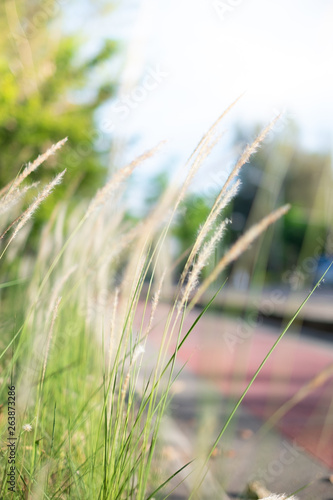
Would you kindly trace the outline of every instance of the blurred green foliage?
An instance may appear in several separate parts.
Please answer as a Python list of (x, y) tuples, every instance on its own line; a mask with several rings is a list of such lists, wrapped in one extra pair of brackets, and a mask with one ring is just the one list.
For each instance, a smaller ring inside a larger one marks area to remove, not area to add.
[(69, 140), (62, 150), (39, 169), (34, 178), (47, 182), (61, 169), (67, 168), (65, 181), (43, 205), (35, 217), (37, 225), (47, 219), (57, 199), (65, 197), (72, 200), (76, 193), (80, 196), (91, 195), (104, 179), (106, 170), (101, 161), (101, 154), (111, 148), (109, 142), (96, 128), (94, 121), (95, 110), (114, 94), (114, 84), (101, 78), (100, 69), (115, 54), (116, 43), (108, 39), (90, 58), (84, 57), (84, 41), (80, 35), (66, 33), (62, 28), (61, 15), (65, 13), (66, 3), (52, 0), (40, 1), (6, 0), (0, 4), (0, 79), (1, 83), (0, 104), (0, 188), (14, 178), (25, 163), (32, 161), (54, 143), (67, 136)]
[[(231, 228), (233, 240), (253, 224), (280, 205), (291, 203), (291, 210), (266, 233), (254, 246), (253, 251), (246, 252), (235, 265), (238, 269), (247, 269), (252, 280), (257, 276), (260, 282), (268, 276), (270, 280), (280, 280), (281, 273), (289, 269), (315, 254), (329, 252), (325, 244), (331, 238), (332, 216), (331, 194), (333, 186), (333, 179), (330, 154), (326, 152), (316, 153), (305, 150), (300, 144), (293, 125), (289, 124), (281, 135), (263, 144), (261, 148), (251, 159), (250, 163), (243, 167), (241, 174), (242, 182), (241, 190), (233, 204), (233, 221)], [(304, 276), (305, 282), (311, 282), (312, 276)]]
[[(227, 273), (232, 284), (233, 275), (245, 273), (248, 277), (246, 281), (259, 285), (265, 282), (280, 282), (283, 273), (292, 269), (313, 256), (333, 252), (332, 244), (333, 238), (332, 228), (333, 208), (331, 198), (333, 187), (333, 178), (330, 153), (313, 153), (306, 150), (300, 145), (294, 125), (290, 124), (285, 129), (283, 134), (279, 134), (264, 142), (259, 150), (242, 169), (240, 175), (242, 182), (241, 189), (233, 201), (224, 211), (222, 216), (231, 219), (222, 242), (216, 252), (215, 259), (219, 259), (230, 245), (251, 226), (276, 208), (286, 203), (291, 203), (291, 210), (271, 227), (230, 267)], [(199, 226), (203, 223), (209, 212), (213, 200), (208, 200), (199, 192), (191, 192), (183, 203), (180, 212), (171, 229), (172, 236), (176, 239), (181, 253), (194, 244)], [(149, 205), (154, 204), (167, 183), (165, 176), (160, 176), (152, 185), (152, 196), (147, 200)], [(235, 145), (245, 144), (257, 135), (258, 129), (251, 133), (240, 131), (236, 134)], [(313, 270), (306, 271), (303, 283), (311, 283), (315, 269), (313, 265)]]
[(197, 234), (200, 227), (206, 219), (210, 211), (210, 207), (206, 199), (202, 196), (193, 192), (182, 205), (182, 208), (173, 228), (173, 234), (180, 243), (181, 253), (182, 253), (194, 245)]

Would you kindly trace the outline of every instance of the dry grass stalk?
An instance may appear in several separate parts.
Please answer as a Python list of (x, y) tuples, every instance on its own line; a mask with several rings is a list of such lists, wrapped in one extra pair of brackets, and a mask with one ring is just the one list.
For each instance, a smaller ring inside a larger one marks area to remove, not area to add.
[[(56, 185), (60, 184), (65, 173), (66, 169), (59, 174), (48, 184), (44, 188), (37, 196), (34, 201), (19, 217), (15, 222), (19, 221), (18, 222), (12, 235), (6, 247), (6, 249), (16, 236), (17, 234), (32, 216), (37, 209), (40, 205), (52, 192)], [(5, 232), (1, 235), (0, 240), (8, 230), (8, 227)]]
[(77, 264), (76, 264), (71, 267), (68, 270), (58, 281), (55, 285), (52, 293), (49, 307), (46, 316), (47, 320), (51, 317), (52, 311), (54, 311), (55, 306), (57, 301), (57, 297), (58, 297), (61, 290), (64, 285), (69, 278), (78, 267)]
[(214, 137), (217, 128), (222, 120), (227, 114), (234, 106), (242, 96), (241, 95), (223, 112), (203, 137), (191, 155), (188, 161), (186, 162), (185, 167), (193, 160), (193, 162), (189, 172), (185, 180), (178, 198), (174, 208), (174, 213), (177, 209), (179, 204), (182, 200), (192, 180), (198, 171), (204, 160), (208, 157), (212, 150), (215, 146), (220, 140), (222, 136)]
[(113, 342), (115, 329), (116, 317), (117, 308), (118, 306), (119, 288), (117, 287), (115, 291), (113, 306), (111, 322), (110, 329), (109, 343), (108, 358), (108, 372), (110, 376), (111, 370), (111, 362), (112, 356)]
[(271, 417), (265, 421), (259, 432), (267, 432), (273, 427), (282, 419), (284, 415), (314, 391), (325, 384), (333, 375), (333, 363), (330, 364), (306, 384), (287, 401), (282, 405), (279, 408)]
[(179, 205), (183, 199), (193, 179), (197, 173), (201, 166), (205, 160), (209, 155), (221, 138), (221, 134), (219, 136), (211, 140), (210, 136), (205, 137), (202, 141), (202, 144), (198, 153), (192, 164), (183, 184), (180, 192), (176, 202), (173, 209), (173, 213), (175, 213)]
[[(194, 159), (193, 163), (187, 176), (185, 180), (178, 198), (174, 208), (174, 213), (177, 209), (179, 204), (182, 200), (193, 178), (198, 171), (204, 160), (208, 157), (212, 150), (219, 141), (221, 139), (221, 135), (214, 139), (214, 135), (220, 123), (223, 119), (235, 105), (239, 100), (243, 94), (241, 94), (218, 118), (202, 138), (197, 146), (186, 163), (185, 167), (190, 164), (193, 159)], [(196, 159), (193, 158), (197, 155)]]
[(250, 158), (258, 149), (260, 145), (268, 134), (273, 128), (275, 124), (279, 119), (281, 115), (278, 115), (262, 130), (256, 138), (251, 144), (246, 146), (244, 150), (229, 176), (227, 180), (215, 202), (213, 209), (214, 210), (216, 206), (224, 195), (232, 181), (236, 178), (239, 173), (240, 169), (248, 162)]
[(6, 212), (10, 209), (32, 188), (38, 187), (39, 181), (28, 186), (23, 187), (22, 189), (16, 188), (15, 190), (11, 190), (7, 195), (0, 199), (0, 214), (2, 214)]
[(147, 159), (152, 157), (160, 148), (163, 142), (154, 148), (146, 152), (141, 155), (128, 165), (122, 168), (118, 171), (116, 173), (104, 187), (100, 189), (92, 200), (89, 206), (85, 217), (87, 218), (99, 207), (105, 204), (110, 198), (110, 197), (119, 187), (133, 172), (135, 168)]
[(197, 262), (194, 264), (193, 269), (189, 276), (188, 282), (185, 289), (182, 299), (179, 305), (180, 310), (188, 300), (191, 294), (197, 285), (200, 275), (204, 267), (206, 266), (209, 259), (216, 247), (217, 243), (221, 240), (228, 221), (224, 220), (219, 226), (210, 240), (206, 243), (204, 245), (201, 251), (198, 256)]
[(291, 205), (287, 204), (274, 211), (253, 226), (243, 235), (235, 243), (222, 258), (212, 272), (208, 278), (204, 281), (195, 295), (189, 307), (190, 309), (195, 305), (202, 295), (215, 280), (218, 276), (229, 264), (235, 260), (250, 246), (253, 241), (271, 225), (289, 211)]
[(207, 132), (202, 138), (197, 146), (191, 155), (186, 164), (187, 165), (189, 164), (194, 157), (196, 153), (200, 150), (206, 141), (208, 139), (212, 137), (220, 123), (223, 119), (230, 111), (236, 104), (241, 98), (244, 94), (241, 94), (218, 118), (213, 124)]
[(236, 194), (239, 186), (239, 183), (233, 186), (230, 191), (229, 187), (238, 174), (240, 170), (249, 159), (257, 150), (260, 144), (272, 129), (279, 118), (278, 116), (268, 124), (268, 126), (264, 128), (251, 145), (247, 145), (244, 151), (237, 162), (220, 192), (215, 201), (211, 211), (201, 229), (194, 245), (192, 249), (182, 275), (180, 283), (184, 282), (186, 275), (197, 253), (207, 234), (211, 228), (218, 215), (228, 204)]
[(208, 234), (211, 230), (218, 216), (222, 211), (235, 196), (237, 194), (240, 184), (240, 180), (237, 180), (233, 186), (228, 190), (224, 198), (221, 199), (214, 212), (212, 209), (205, 222), (201, 228), (196, 239), (186, 263), (180, 279), (180, 286), (182, 286), (185, 280), (187, 274), (194, 261), (195, 257), (198, 253), (204, 241)]
[(160, 296), (163, 284), (166, 274), (166, 270), (165, 270), (162, 275), (160, 280), (158, 288), (153, 298), (151, 311), (148, 326), (146, 331), (145, 336), (148, 336), (151, 330), (154, 318), (158, 303), (159, 303)]
[[(111, 243), (104, 243), (104, 239), (102, 244), (99, 246), (99, 253), (94, 260), (94, 267), (101, 265), (106, 269), (114, 260), (126, 251), (142, 232), (142, 228), (141, 223), (131, 229), (128, 225), (127, 227), (123, 221), (123, 228), (124, 234), (115, 233), (113, 236), (114, 240), (111, 240)], [(103, 249), (103, 253), (100, 252), (101, 247)], [(117, 245), (113, 244), (116, 239)]]
[(0, 192), (0, 196), (1, 196), (8, 191), (12, 192), (14, 190), (34, 171), (45, 161), (58, 150), (64, 145), (68, 138), (66, 137), (50, 147), (46, 152), (38, 156), (34, 162), (28, 164), (21, 174), (17, 176), (15, 180), (6, 185)]
[(185, 169), (193, 162), (177, 197), (177, 191), (171, 183), (169, 187), (165, 192), (160, 201), (150, 216), (146, 220), (144, 224), (145, 228), (144, 230), (145, 234), (151, 234), (155, 229), (158, 223), (165, 218), (165, 216), (171, 208), (170, 220), (172, 220), (174, 215), (176, 212), (180, 203), (184, 197), (189, 186), (193, 178), (203, 163), (221, 137), (215, 138), (214, 135), (220, 123), (223, 119), (235, 105), (242, 96), (241, 95), (222, 113), (202, 138), (197, 146), (190, 156), (185, 165)]
[[(172, 185), (166, 191), (161, 201), (153, 211), (151, 215), (146, 219), (143, 225), (143, 230), (138, 241), (138, 247), (143, 252), (156, 230), (158, 226), (165, 218), (167, 216), (169, 220), (166, 227), (163, 232), (164, 236), (161, 237), (159, 244), (162, 245), (169, 227), (180, 204), (194, 176), (219, 139), (214, 139), (214, 142), (210, 142), (213, 127), (210, 132), (210, 135), (206, 134), (202, 140), (200, 149), (196, 148), (198, 154), (193, 163), (187, 175), (179, 193), (178, 196)], [(226, 112), (225, 112), (216, 123), (220, 121)], [(194, 152), (190, 158), (193, 158)]]
[(197, 254), (206, 236), (211, 229), (217, 217), (236, 194), (240, 185), (240, 181), (237, 181), (230, 189), (229, 187), (234, 180), (245, 163), (247, 163), (252, 154), (256, 152), (260, 144), (272, 129), (279, 118), (279, 115), (266, 126), (260, 133), (251, 145), (247, 145), (217, 197), (210, 213), (200, 231), (184, 268), (180, 281), (180, 285), (182, 285), (191, 266), (195, 257)]
[(121, 392), (121, 395), (120, 408), (123, 408), (123, 405), (127, 391), (129, 383), (130, 375), (133, 366), (138, 359), (145, 351), (145, 350), (142, 344), (139, 344), (135, 349), (133, 353), (133, 354), (127, 374), (125, 378)]
[(48, 357), (50, 346), (51, 341), (53, 333), (55, 321), (57, 317), (60, 303), (61, 301), (61, 297), (58, 297), (53, 312), (51, 324), (48, 336), (47, 341), (44, 360), (43, 367), (41, 382), (41, 386), (42, 386), (45, 378), (45, 375)]
[[(119, 310), (119, 320), (121, 325), (125, 320), (125, 318), (129, 311), (132, 316), (134, 313), (134, 308), (132, 302), (138, 299), (137, 293), (140, 288), (140, 282), (144, 273), (145, 266), (147, 265), (148, 251), (149, 242), (145, 231), (141, 231), (137, 233), (138, 237), (133, 243), (133, 252), (129, 253), (130, 258), (128, 259), (122, 280), (121, 287), (121, 295), (123, 299), (121, 302)], [(123, 340), (125, 347), (127, 343), (129, 331), (128, 331)]]
[[(215, 138), (214, 135), (217, 128), (221, 121), (237, 102), (241, 96), (223, 112), (203, 137), (185, 164), (185, 169), (192, 161), (192, 164), (178, 195), (172, 184), (170, 186), (163, 195), (161, 200), (152, 213), (145, 221), (142, 227), (142, 235), (138, 242), (138, 248), (142, 248), (141, 252), (143, 252), (146, 246), (155, 232), (159, 224), (164, 220), (167, 214), (169, 220), (163, 235), (165, 235), (181, 202), (184, 197), (189, 186), (193, 178), (198, 171), (202, 164), (221, 137)], [(164, 237), (161, 237), (160, 245), (164, 242)]]

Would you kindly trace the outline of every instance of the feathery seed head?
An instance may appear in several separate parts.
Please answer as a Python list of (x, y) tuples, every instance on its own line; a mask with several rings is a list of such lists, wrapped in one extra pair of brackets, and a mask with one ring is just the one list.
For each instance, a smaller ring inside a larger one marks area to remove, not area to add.
[(141, 355), (145, 352), (145, 349), (143, 345), (141, 344), (139, 344), (135, 349), (133, 354), (132, 363), (134, 363), (140, 356)]
[(28, 186), (23, 187), (22, 189), (16, 188), (12, 190), (5, 195), (0, 199), (0, 214), (6, 212), (21, 199), (29, 190), (38, 186), (39, 182), (36, 182)]
[(66, 137), (50, 147), (46, 152), (38, 156), (33, 163), (29, 163), (20, 175), (16, 179), (5, 186), (0, 192), (0, 196), (9, 191), (15, 191), (18, 186), (34, 171), (45, 161), (65, 144), (68, 138)]
[(207, 289), (215, 280), (220, 273), (232, 262), (236, 260), (253, 242), (261, 234), (271, 225), (289, 211), (291, 205), (287, 204), (269, 214), (251, 228), (237, 240), (222, 258), (212, 272), (204, 282), (199, 289), (192, 302), (192, 306), (196, 302)]
[(59, 174), (48, 184), (44, 188), (37, 196), (34, 201), (22, 215), (17, 225), (11, 238), (11, 241), (19, 231), (31, 217), (38, 208), (43, 201), (48, 197), (56, 186), (60, 184), (66, 171), (66, 169)]
[(97, 191), (96, 195), (92, 200), (89, 206), (86, 215), (86, 219), (99, 207), (105, 204), (109, 200), (111, 196), (119, 187), (133, 172), (136, 167), (140, 164), (147, 159), (151, 157), (159, 150), (164, 141), (152, 149), (144, 153), (137, 158), (132, 162), (119, 170), (116, 173), (104, 187)]

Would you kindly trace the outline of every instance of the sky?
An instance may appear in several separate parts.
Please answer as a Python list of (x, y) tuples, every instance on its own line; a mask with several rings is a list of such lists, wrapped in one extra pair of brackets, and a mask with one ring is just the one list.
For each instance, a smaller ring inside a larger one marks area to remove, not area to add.
[(91, 6), (87, 0), (86, 11), (81, 7), (81, 16), (88, 15), (88, 38), (92, 47), (103, 37), (122, 40), (122, 49), (118, 57), (117, 76), (122, 82), (118, 95), (98, 115), (99, 128), (117, 138), (121, 162), (155, 145), (162, 140), (168, 140), (166, 158), (184, 161), (213, 121), (239, 96), (245, 92), (222, 126), (229, 131), (229, 142), (235, 126), (250, 129), (258, 124), (265, 124), (282, 111), (284, 116), (277, 127), (277, 134), (287, 128), (289, 123), (296, 122), (300, 130), (300, 142), (309, 150), (332, 150), (333, 128), (333, 60), (333, 1), (298, 0), (273, 2), (265, 0), (123, 0), (109, 13), (102, 18), (89, 17)]

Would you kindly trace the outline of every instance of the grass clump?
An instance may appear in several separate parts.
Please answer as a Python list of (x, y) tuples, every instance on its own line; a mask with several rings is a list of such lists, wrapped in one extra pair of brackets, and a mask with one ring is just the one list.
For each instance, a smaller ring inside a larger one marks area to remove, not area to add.
[[(30, 186), (21, 187), (31, 172), (65, 143), (61, 141), (30, 165), (9, 185), (2, 189), (0, 202), (3, 212), (1, 267), (16, 261), (15, 275), (2, 291), (4, 321), (1, 327), (1, 400), (6, 401), (7, 385), (16, 387), (16, 428), (17, 446), (16, 469), (16, 494), (18, 498), (151, 499), (166, 495), (176, 471), (164, 470), (159, 462), (159, 431), (169, 400), (171, 387), (178, 375), (176, 363), (177, 353), (209, 306), (202, 311), (190, 329), (184, 331), (183, 324), (187, 313), (230, 262), (234, 260), (271, 224), (287, 212), (288, 206), (278, 209), (257, 224), (226, 252), (208, 277), (200, 281), (200, 276), (226, 231), (227, 221), (220, 218), (223, 210), (236, 194), (239, 187), (238, 173), (273, 126), (273, 121), (244, 151), (218, 196), (188, 255), (165, 323), (159, 326), (163, 331), (159, 349), (153, 350), (148, 340), (166, 277), (171, 272), (171, 268), (158, 275), (157, 266), (172, 222), (193, 178), (216, 143), (216, 133), (221, 117), (203, 138), (187, 162), (185, 179), (181, 185), (169, 187), (150, 214), (134, 227), (125, 222), (122, 197), (127, 180), (138, 165), (158, 152), (155, 148), (116, 172), (113, 178), (98, 192), (88, 206), (82, 201), (68, 217), (66, 202), (60, 202), (41, 235), (38, 255), (26, 258), (23, 253), (31, 216), (58, 183), (65, 181), (65, 171), (39, 191), (33, 202), (13, 219), (7, 218), (21, 201)], [(0, 497), (8, 494), (6, 480), (8, 469), (6, 440), (7, 424), (3, 414), (1, 418), (1, 467), (3, 471)], [(139, 328), (135, 328), (139, 301), (144, 303)], [(205, 470), (203, 466), (191, 495), (196, 495)], [(223, 428), (214, 445), (224, 433)]]

